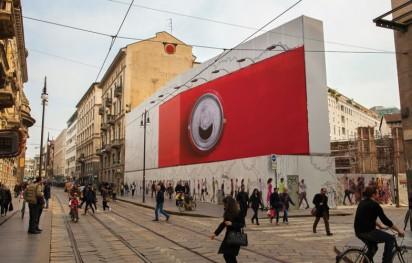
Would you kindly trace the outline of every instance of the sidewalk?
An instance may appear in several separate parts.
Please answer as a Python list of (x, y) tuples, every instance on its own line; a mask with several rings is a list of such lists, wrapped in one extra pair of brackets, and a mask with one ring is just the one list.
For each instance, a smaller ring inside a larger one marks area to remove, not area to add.
[(28, 205), (26, 208), (24, 219), (21, 219), (20, 207), (17, 199), (13, 198), (14, 211), (8, 213), (7, 217), (0, 217), (0, 253), (2, 262), (24, 263), (31, 262), (49, 262), (50, 248), (51, 224), (51, 213), (47, 210), (43, 210), (40, 223), (40, 228), (43, 229), (42, 233), (37, 235), (29, 235), (27, 232), (28, 228), (29, 214)]
[[(223, 207), (224, 206), (207, 202), (201, 202), (197, 199), (197, 208), (193, 211), (186, 211), (181, 214), (176, 206), (174, 196), (170, 199), (165, 195), (165, 200), (164, 207), (165, 211), (171, 214), (177, 215), (181, 215), (197, 217), (207, 217), (218, 218), (222, 217), (223, 213)], [(142, 195), (138, 194), (132, 198), (130, 192), (129, 195), (122, 196), (118, 195), (117, 200), (126, 202), (143, 207), (154, 209), (155, 205), (155, 198), (150, 196), (150, 194), (146, 196), (146, 202), (142, 204)], [(337, 209), (330, 209), (330, 216), (343, 216), (352, 215), (354, 212), (354, 208), (350, 207), (346, 208), (341, 207)], [(298, 210), (289, 210), (289, 217), (311, 217), (310, 213), (311, 209), (302, 209)], [(267, 218), (267, 212), (259, 210), (259, 218)], [(248, 209), (247, 218), (249, 219), (252, 217), (253, 213), (252, 209)], [(206, 196), (207, 199), (211, 197)], [(280, 215), (283, 215), (282, 211)]]

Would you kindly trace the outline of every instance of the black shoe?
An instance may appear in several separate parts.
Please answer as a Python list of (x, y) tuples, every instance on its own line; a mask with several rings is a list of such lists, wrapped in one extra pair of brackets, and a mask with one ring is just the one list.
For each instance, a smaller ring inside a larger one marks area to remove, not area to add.
[(327, 236), (332, 236), (333, 234), (334, 233), (329, 233), (331, 232), (327, 233)]
[(317, 233), (315, 229), (313, 229), (313, 233)]
[(170, 216), (169, 215), (166, 219), (166, 221), (169, 221)]
[(29, 234), (39, 234), (42, 232), (38, 231), (28, 231)]
[(41, 232), (43, 230), (38, 228), (35, 230)]
[(154, 219), (151, 221), (160, 221), (158, 219)]

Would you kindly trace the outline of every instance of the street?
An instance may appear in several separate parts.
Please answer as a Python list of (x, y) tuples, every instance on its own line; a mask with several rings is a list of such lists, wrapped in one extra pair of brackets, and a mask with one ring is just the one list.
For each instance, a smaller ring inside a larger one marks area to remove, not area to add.
[[(224, 262), (223, 257), (217, 253), (223, 234), (213, 241), (208, 238), (222, 220), (218, 218), (202, 218), (172, 215), (171, 219), (167, 223), (163, 217), (159, 222), (153, 222), (154, 215), (153, 210), (118, 201), (109, 203), (113, 211), (103, 211), (99, 205), (95, 215), (89, 214), (84, 216), (81, 210), (79, 223), (69, 222), (67, 194), (59, 189), (54, 189), (51, 208), (43, 214), (43, 217), (52, 216), (50, 227), (42, 218), (41, 226), (45, 231), (37, 236), (50, 235), (50, 262)], [(312, 233), (313, 217), (302, 217), (290, 218), (288, 225), (282, 223), (278, 226), (269, 223), (269, 219), (261, 219), (261, 225), (257, 226), (247, 222), (246, 232), (249, 240), (249, 247), (242, 248), (238, 258), (238, 262), (335, 262), (335, 246), (342, 246), (346, 244), (355, 244), (352, 224), (354, 215), (348, 216), (332, 216), (330, 221), (333, 237), (326, 236), (322, 220), (318, 226), (317, 234)], [(5, 253), (7, 248), (9, 262), (26, 262), (30, 258), (17, 257), (19, 250), (24, 249), (17, 244), (6, 246), (7, 238), (2, 238), (0, 242), (1, 254)], [(388, 216), (401, 225), (406, 209), (386, 207)], [(24, 224), (18, 216), (15, 216), (0, 226), (0, 235), (4, 236), (8, 227), (17, 224)], [(22, 238), (33, 239), (23, 231), (15, 234), (26, 235)], [(46, 230), (51, 227), (51, 231)]]

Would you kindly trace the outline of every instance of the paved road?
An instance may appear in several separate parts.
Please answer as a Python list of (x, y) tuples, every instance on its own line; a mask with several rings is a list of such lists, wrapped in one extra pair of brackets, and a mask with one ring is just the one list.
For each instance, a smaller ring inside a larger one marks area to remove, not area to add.
[[(153, 222), (154, 215), (152, 210), (119, 201), (111, 203), (112, 211), (103, 211), (99, 208), (95, 215), (81, 215), (78, 223), (67, 222), (68, 207), (67, 202), (67, 196), (63, 191), (55, 190), (51, 209), (52, 223), (50, 254), (50, 262), (178, 262), (224, 262), (222, 256), (216, 253), (223, 235), (213, 242), (208, 238), (222, 219), (215, 218), (198, 218), (183, 216), (172, 216), (168, 223), (162, 217), (160, 222)], [(271, 224), (266, 219), (262, 219), (260, 226), (252, 225), (249, 221), (246, 229), (249, 239), (249, 245), (246, 249), (242, 249), (238, 258), (238, 262), (308, 262), (334, 262), (335, 258), (334, 246), (353, 242), (353, 215), (351, 216), (337, 216), (331, 218), (331, 229), (334, 234), (332, 237), (326, 236), (322, 220), (318, 227), (318, 233), (312, 233), (313, 218), (308, 217), (298, 218), (291, 218), (288, 225), (282, 224), (278, 226)], [(387, 208), (388, 214), (399, 223), (403, 220), (405, 209)], [(61, 199), (62, 205), (57, 201)]]

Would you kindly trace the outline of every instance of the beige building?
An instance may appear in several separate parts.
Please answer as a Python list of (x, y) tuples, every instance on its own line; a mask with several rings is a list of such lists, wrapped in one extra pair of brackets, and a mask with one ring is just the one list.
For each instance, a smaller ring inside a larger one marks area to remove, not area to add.
[(76, 128), (77, 132), (76, 145), (76, 177), (82, 182), (91, 182), (93, 179), (98, 177), (100, 163), (100, 159), (98, 154), (100, 150), (100, 135), (101, 117), (99, 114), (99, 109), (102, 103), (102, 91), (99, 83), (93, 83), (76, 106), (77, 110), (77, 121)]
[[(28, 137), (28, 128), (34, 124), (35, 120), (31, 117), (29, 103), (23, 91), (23, 85), (28, 79), (26, 60), (27, 52), (25, 47), (22, 15), (21, 4), (19, 0), (4, 0), (0, 2), (0, 129), (20, 129), (25, 133), (25, 137)], [(25, 139), (21, 143), (22, 152), (19, 157), (4, 159), (0, 159), (0, 182), (12, 187), (15, 183), (23, 180), (25, 160)]]
[(72, 178), (75, 176), (76, 168), (76, 151), (77, 129), (77, 110), (70, 118), (67, 122), (66, 144), (65, 167), (65, 174), (64, 172), (65, 177), (69, 177)]
[(55, 176), (64, 176), (65, 167), (65, 163), (66, 157), (65, 159), (66, 151), (66, 137), (67, 129), (64, 129), (57, 137), (54, 141), (54, 146), (53, 167), (53, 171), (52, 175)]
[(358, 103), (333, 89), (329, 88), (328, 91), (328, 109), (329, 113), (330, 135), (331, 141), (335, 141), (355, 139), (358, 135), (358, 127), (373, 127), (375, 136), (384, 135), (382, 136), (391, 134), (391, 130), (383, 119), (374, 111), (370, 110)]
[(99, 112), (102, 116), (102, 138), (101, 159), (102, 169), (100, 181), (110, 182), (114, 183), (118, 186), (123, 181), (124, 175), (124, 159), (125, 149), (124, 145), (125, 131), (125, 114), (137, 106), (176, 76), (193, 67), (195, 58), (192, 54), (192, 47), (182, 42), (166, 32), (159, 32), (155, 37), (128, 45), (120, 50), (101, 80), (102, 94), (103, 102)]

